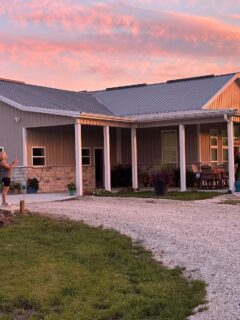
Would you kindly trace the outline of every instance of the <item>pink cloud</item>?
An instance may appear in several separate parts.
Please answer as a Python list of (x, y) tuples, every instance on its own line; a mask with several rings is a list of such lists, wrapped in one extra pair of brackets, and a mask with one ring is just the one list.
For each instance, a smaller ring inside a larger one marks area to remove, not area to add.
[[(234, 71), (239, 65), (238, 61), (240, 50), (240, 28), (216, 19), (203, 17), (197, 17), (169, 12), (154, 12), (135, 8), (121, 4), (117, 1), (110, 5), (102, 4), (88, 5), (70, 4), (66, 0), (52, 1), (48, 0), (23, 2), (21, 7), (18, 0), (13, 0), (14, 5), (10, 7), (8, 1), (1, 0), (0, 14), (12, 19), (12, 24), (25, 31), (25, 35), (21, 37), (6, 32), (1, 34), (0, 58), (11, 64), (19, 65), (21, 68), (39, 70), (41, 75), (41, 68), (49, 69), (51, 73), (59, 74), (59, 68), (63, 68), (70, 79), (74, 76), (74, 80), (68, 80), (67, 86), (89, 86), (92, 90), (97, 78), (101, 85), (106, 82), (109, 86), (113, 84), (136, 82), (158, 82), (163, 79), (206, 73)], [(38, 26), (47, 28), (48, 34), (44, 36), (40, 35), (32, 36), (23, 25)], [(77, 74), (83, 74), (86, 80), (76, 81)]]

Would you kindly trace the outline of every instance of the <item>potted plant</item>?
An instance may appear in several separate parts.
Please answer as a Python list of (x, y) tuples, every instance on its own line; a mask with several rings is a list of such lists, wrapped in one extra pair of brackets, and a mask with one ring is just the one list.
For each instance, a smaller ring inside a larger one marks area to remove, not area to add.
[(71, 182), (72, 183), (67, 184), (67, 186), (69, 193), (70, 196), (74, 196), (76, 193), (76, 187), (75, 183)]
[(164, 195), (167, 193), (169, 184), (172, 182), (173, 176), (173, 171), (169, 168), (164, 168), (159, 171), (152, 173), (152, 183), (154, 187), (155, 193), (157, 196)]
[(35, 177), (33, 178), (28, 178), (27, 183), (27, 193), (37, 193), (37, 192), (39, 188), (39, 180)]
[(240, 170), (238, 170), (236, 176), (236, 183), (235, 181), (236, 192), (240, 192)]
[(236, 176), (235, 177), (236, 183), (235, 181), (236, 192), (240, 192), (240, 152), (239, 152), (236, 157), (235, 163), (237, 164)]

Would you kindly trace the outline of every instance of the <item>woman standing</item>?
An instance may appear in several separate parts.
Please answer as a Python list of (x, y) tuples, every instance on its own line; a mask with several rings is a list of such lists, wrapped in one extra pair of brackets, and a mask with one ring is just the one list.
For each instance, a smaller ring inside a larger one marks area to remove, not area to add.
[(5, 152), (1, 152), (0, 155), (0, 165), (2, 180), (3, 187), (2, 190), (2, 206), (5, 207), (9, 207), (9, 205), (6, 201), (8, 192), (10, 187), (11, 182), (11, 178), (12, 170), (18, 164), (18, 160), (16, 159), (11, 163), (13, 164), (9, 164), (7, 160), (7, 153)]

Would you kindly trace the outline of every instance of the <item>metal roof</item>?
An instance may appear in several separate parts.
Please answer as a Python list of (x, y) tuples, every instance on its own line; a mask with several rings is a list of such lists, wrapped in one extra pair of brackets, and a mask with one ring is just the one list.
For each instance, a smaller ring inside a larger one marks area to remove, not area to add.
[(174, 80), (165, 83), (149, 85), (145, 84), (121, 87), (117, 88), (109, 88), (106, 90), (85, 93), (57, 89), (26, 84), (22, 82), (13, 81), (5, 79), (0, 79), (0, 100), (26, 111), (34, 112), (55, 113), (77, 117), (82, 113), (110, 116), (119, 116), (121, 117), (142, 115), (142, 119), (148, 115), (161, 114), (174, 112), (178, 112), (202, 110), (205, 105), (227, 84), (236, 77), (237, 73), (217, 76), (212, 75), (208, 76), (194, 78)]
[(236, 74), (236, 73), (219, 76), (208, 76), (186, 79), (171, 81), (162, 84), (144, 85), (146, 84), (130, 87), (114, 88), (102, 91), (98, 91), (92, 92), (94, 96), (116, 115), (122, 116), (141, 115), (186, 111), (195, 110), (201, 110), (205, 104), (219, 92)]
[(114, 114), (93, 96), (89, 93), (82, 93), (71, 91), (57, 89), (26, 84), (24, 83), (8, 80), (0, 79), (0, 96), (10, 100), (24, 107), (28, 112), (28, 108), (32, 110), (35, 108), (38, 110), (45, 109), (54, 110), (71, 111), (80, 113), (85, 112), (97, 114), (112, 115)]

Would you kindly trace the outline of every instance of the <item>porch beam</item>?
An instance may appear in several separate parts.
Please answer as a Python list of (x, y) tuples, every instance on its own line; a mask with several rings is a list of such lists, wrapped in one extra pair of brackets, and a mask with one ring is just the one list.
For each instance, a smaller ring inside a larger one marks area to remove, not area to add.
[(105, 190), (110, 191), (111, 191), (111, 173), (110, 154), (110, 131), (109, 126), (105, 126), (103, 127), (104, 143), (104, 182)]
[(179, 125), (179, 141), (180, 159), (180, 176), (181, 192), (187, 191), (186, 190), (186, 155), (185, 136), (185, 126), (183, 125)]
[(132, 163), (132, 188), (135, 190), (139, 189), (138, 188), (138, 174), (137, 165), (138, 167), (137, 160), (137, 135), (136, 128), (131, 128), (131, 145)]
[(27, 158), (27, 130), (26, 128), (22, 128), (22, 139), (23, 149), (22, 147), (23, 153), (23, 166), (26, 167), (28, 163)]
[(235, 190), (235, 174), (234, 155), (234, 129), (233, 122), (232, 118), (231, 118), (227, 120), (227, 124), (228, 140), (228, 163), (229, 181), (229, 191), (234, 192)]
[(82, 140), (81, 129), (81, 125), (80, 123), (76, 123), (75, 126), (75, 152), (76, 170), (76, 181), (77, 195), (82, 196), (83, 196), (83, 188), (82, 161)]

